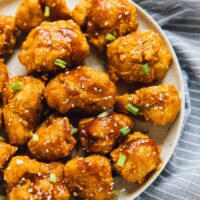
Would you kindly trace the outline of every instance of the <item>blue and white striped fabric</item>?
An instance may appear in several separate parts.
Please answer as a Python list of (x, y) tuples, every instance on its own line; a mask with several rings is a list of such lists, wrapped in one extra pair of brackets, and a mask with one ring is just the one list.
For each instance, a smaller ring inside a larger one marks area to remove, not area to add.
[(185, 82), (186, 94), (186, 102), (185, 125), (179, 143), (173, 156), (162, 173), (157, 179), (137, 200), (200, 200), (200, 0), (135, 0), (135, 2), (145, 9), (157, 22), (161, 26), (168, 38), (171, 42), (178, 56)]

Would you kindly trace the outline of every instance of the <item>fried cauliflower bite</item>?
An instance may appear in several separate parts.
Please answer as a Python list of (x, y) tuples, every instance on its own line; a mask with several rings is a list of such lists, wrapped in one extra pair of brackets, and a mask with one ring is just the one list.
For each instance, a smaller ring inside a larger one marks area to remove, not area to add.
[(5, 63), (4, 65), (4, 60), (2, 59), (0, 59), (0, 95), (1, 97), (2, 93), (5, 83), (6, 84), (8, 80), (8, 73)]
[(47, 86), (45, 90), (45, 97), (47, 102), (50, 107), (54, 109), (63, 114), (69, 111), (73, 111), (87, 113), (92, 114), (101, 112), (112, 108), (115, 102), (116, 92), (116, 88), (114, 84), (110, 81), (108, 75), (100, 71), (95, 70), (86, 66), (82, 66), (75, 69), (69, 71), (65, 73), (60, 74), (50, 81)]
[[(8, 81), (8, 73), (5, 63), (4, 65), (4, 60), (2, 59), (0, 59), (0, 99), (2, 96), (3, 89), (5, 85)], [(1, 103), (0, 104), (0, 128), (2, 125), (2, 112)], [(0, 101), (1, 102), (1, 99)]]
[(13, 53), (14, 46), (15, 46), (16, 39), (15, 34), (17, 30), (15, 24), (15, 17), (11, 16), (0, 15), (0, 56), (3, 56), (8, 55)]
[(136, 17), (136, 9), (131, 3), (126, 0), (80, 0), (79, 4), (75, 8), (72, 14), (73, 18), (78, 24), (84, 28), (89, 38), (89, 42), (100, 50), (100, 51), (105, 50), (106, 46), (110, 41), (106, 38), (107, 34), (111, 34), (117, 37), (123, 36), (128, 34), (131, 32), (137, 30), (138, 24)]
[(71, 132), (71, 126), (67, 117), (58, 117), (54, 115), (53, 115), (49, 117), (39, 126), (39, 127), (35, 132), (34, 136), (33, 137), (29, 142), (28, 144), (29, 150), (34, 156), (40, 159), (49, 160), (55, 160), (61, 158), (67, 157), (71, 152), (75, 146), (76, 144), (76, 140), (72, 137)]
[(125, 94), (121, 96), (118, 96), (116, 102), (116, 109), (120, 112), (126, 113), (131, 112), (127, 109), (127, 105), (130, 104), (139, 108), (139, 113), (136, 115), (140, 115), (144, 117), (146, 121), (151, 121), (154, 125), (161, 126), (168, 124), (174, 121), (177, 117), (180, 110), (180, 106), (181, 102), (180, 98), (179, 93), (173, 84), (163, 84), (163, 85), (148, 87), (138, 90), (133, 94)]
[(0, 172), (2, 171), (3, 167), (4, 167), (6, 162), (14, 155), (17, 150), (17, 148), (12, 146), (11, 145), (4, 142), (0, 142)]
[(40, 162), (33, 160), (26, 156), (17, 156), (13, 157), (8, 166), (4, 171), (4, 178), (6, 182), (8, 195), (9, 200), (31, 200), (29, 199), (36, 200), (46, 199), (65, 200), (70, 200), (70, 195), (68, 189), (64, 184), (64, 165), (57, 162), (53, 162), (48, 164)]
[(81, 158), (77, 157), (69, 161), (65, 166), (64, 172), (65, 176), (65, 182), (68, 187), (70, 191), (74, 196), (78, 196), (86, 200), (106, 200), (111, 198), (113, 194), (113, 181), (110, 162), (109, 162), (107, 158), (99, 155), (93, 155), (85, 158)]
[(44, 84), (38, 79), (31, 77), (14, 77), (9, 80), (4, 89), (3, 94), (3, 103), (4, 101), (3, 114), (6, 132), (8, 136), (10, 144), (18, 146), (25, 145), (32, 136), (35, 127), (40, 117), (40, 115), (43, 109), (43, 98)]
[[(54, 22), (44, 22), (38, 27), (32, 30), (27, 37), (22, 46), (22, 50), (19, 56), (21, 63), (25, 65), (27, 70), (27, 74), (44, 73), (50, 73), (58, 72), (62, 70), (66, 67), (70, 67), (72, 65), (78, 65), (82, 63), (89, 53), (89, 46), (86, 39), (84, 35), (80, 30), (79, 26), (71, 20), (65, 21), (61, 20)], [(61, 60), (61, 65), (55, 63)]]
[(163, 78), (167, 71), (170, 66), (172, 57), (163, 39), (156, 33), (151, 30), (146, 30), (144, 31), (139, 31), (135, 32), (123, 37), (119, 38), (109, 45), (107, 50), (108, 64), (108, 69), (111, 79), (115, 82), (122, 80), (128, 83), (141, 82), (146, 83), (150, 83), (155, 80), (159, 80)]
[(127, 115), (114, 113), (104, 117), (90, 118), (84, 119), (79, 122), (79, 136), (82, 146), (87, 152), (104, 154), (108, 153), (112, 150), (116, 143), (120, 142), (124, 137), (122, 133), (120, 133), (120, 130), (125, 127), (127, 127), (130, 131), (133, 127), (133, 122), (130, 117), (126, 116)]
[[(160, 147), (147, 135), (145, 135), (139, 132), (135, 132), (134, 134), (129, 135), (125, 142), (121, 144), (118, 148), (111, 152), (111, 158), (113, 162), (113, 166), (116, 171), (126, 180), (129, 182), (137, 182), (140, 184), (144, 182), (147, 175), (151, 172), (157, 169), (158, 169), (160, 162), (161, 164), (160, 153)], [(120, 163), (121, 161), (120, 160), (123, 156), (126, 160), (122, 163)]]
[[(8, 81), (8, 73), (5, 63), (4, 65), (4, 60), (2, 59), (0, 59), (0, 99), (2, 95), (3, 89), (5, 85)], [(0, 128), (2, 125), (2, 109), (0, 106)], [(1, 99), (0, 101), (1, 103)]]
[(1, 107), (0, 110), (0, 127), (1, 127), (3, 123), (3, 118), (2, 120), (3, 116), (3, 112)]
[[(55, 21), (61, 19), (69, 19), (70, 15), (70, 11), (68, 8), (65, 0), (21, 0), (21, 2), (18, 8), (16, 15), (16, 23), (17, 27), (23, 31), (28, 32), (32, 29), (40, 25), (42, 21)], [(47, 8), (47, 12), (45, 14), (45, 7)]]

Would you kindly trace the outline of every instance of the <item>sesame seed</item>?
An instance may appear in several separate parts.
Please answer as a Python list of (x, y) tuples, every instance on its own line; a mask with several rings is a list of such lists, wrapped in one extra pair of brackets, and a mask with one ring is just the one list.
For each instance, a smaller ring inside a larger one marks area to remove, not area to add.
[(50, 151), (47, 149), (44, 150), (48, 153)]
[(24, 163), (23, 160), (17, 160), (16, 163), (18, 165), (20, 165)]
[(154, 110), (157, 110), (158, 109), (157, 105), (155, 108), (154, 106)]

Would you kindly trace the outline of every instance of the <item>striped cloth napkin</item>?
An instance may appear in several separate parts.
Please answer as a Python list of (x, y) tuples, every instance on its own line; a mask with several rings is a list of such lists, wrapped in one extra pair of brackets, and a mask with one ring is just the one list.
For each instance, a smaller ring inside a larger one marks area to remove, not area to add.
[(165, 169), (152, 185), (142, 194), (136, 199), (139, 200), (200, 200), (200, 0), (134, 0), (137, 3), (147, 11), (163, 29), (166, 35), (171, 42), (177, 54), (181, 67), (185, 83), (186, 97), (186, 105), (185, 121), (181, 137), (174, 153), (171, 159)]

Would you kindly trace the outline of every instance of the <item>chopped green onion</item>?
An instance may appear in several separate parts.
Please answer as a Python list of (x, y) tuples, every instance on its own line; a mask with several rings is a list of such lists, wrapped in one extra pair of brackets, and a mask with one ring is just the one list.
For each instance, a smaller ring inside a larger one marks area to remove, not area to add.
[(56, 183), (57, 182), (57, 178), (55, 174), (53, 173), (51, 173), (49, 178), (51, 183)]
[(125, 155), (121, 155), (118, 160), (117, 165), (117, 166), (121, 167), (124, 167), (126, 160), (127, 159)]
[(137, 116), (139, 113), (139, 108), (138, 108), (133, 105), (129, 103), (124, 107), (128, 110), (128, 111), (132, 113), (132, 114)]
[(121, 128), (119, 132), (123, 135), (125, 136), (126, 135), (130, 133), (131, 132), (128, 126), (124, 126), (126, 127)]
[(102, 118), (108, 116), (110, 114), (108, 113), (110, 112), (106, 111), (102, 113), (97, 116), (98, 118)]
[(36, 142), (40, 139), (39, 138), (37, 134), (33, 134), (32, 138), (34, 142)]
[(67, 66), (67, 62), (64, 61), (60, 59), (56, 59), (54, 63), (56, 65), (62, 68), (63, 69), (65, 69)]
[(105, 66), (106, 64), (107, 66), (107, 59), (106, 58), (102, 58), (101, 60), (101, 64)]
[(120, 194), (119, 191), (115, 190), (113, 192), (113, 198), (114, 200), (118, 200)]
[(105, 40), (112, 41), (113, 41), (117, 39), (113, 34), (108, 33), (108, 35), (107, 33), (105, 38), (107, 39)]
[(22, 83), (20, 82), (16, 82), (11, 84), (11, 89), (14, 91), (18, 91), (22, 89)]
[(48, 107), (44, 110), (43, 114), (45, 117), (49, 115), (51, 113), (51, 109)]
[(5, 138), (1, 136), (0, 137), (0, 142), (5, 141)]
[(72, 127), (71, 130), (71, 134), (73, 135), (77, 133), (78, 132), (78, 128), (76, 128)]
[(50, 7), (49, 6), (45, 6), (44, 12), (44, 16), (47, 17), (51, 16), (50, 15)]
[(144, 73), (144, 74), (148, 74), (149, 70), (149, 68), (148, 63), (146, 63), (142, 65), (142, 69)]

